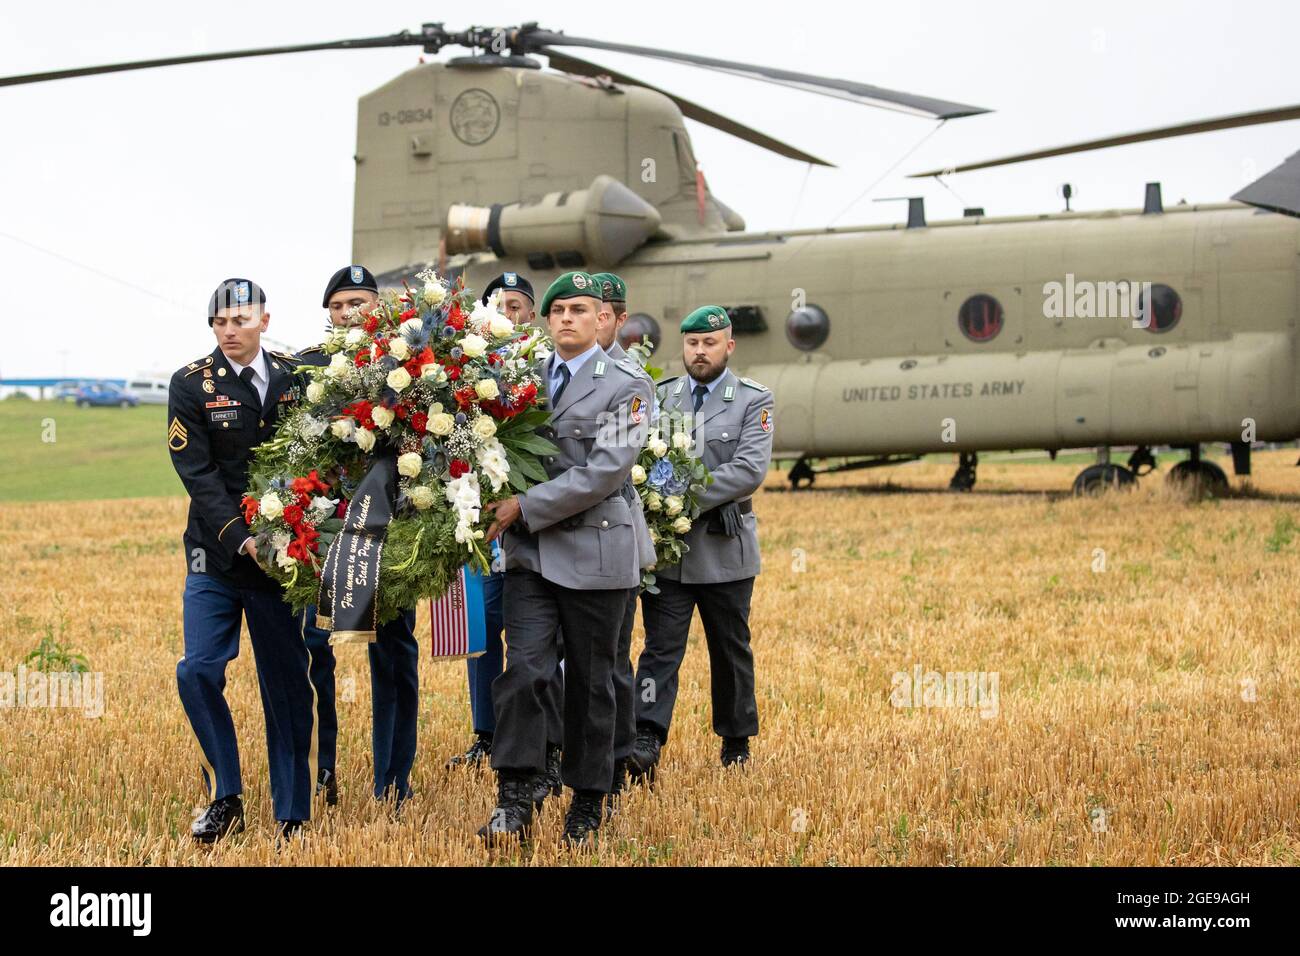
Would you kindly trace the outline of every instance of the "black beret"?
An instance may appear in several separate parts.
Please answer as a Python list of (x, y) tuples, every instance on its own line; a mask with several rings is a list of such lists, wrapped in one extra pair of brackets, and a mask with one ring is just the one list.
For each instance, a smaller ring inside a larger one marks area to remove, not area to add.
[(378, 284), (373, 274), (362, 265), (351, 265), (338, 270), (331, 278), (323, 295), (322, 308), (328, 308), (330, 298), (339, 291), (354, 289), (367, 290), (378, 294)]
[(499, 289), (506, 291), (516, 291), (526, 295), (531, 301), (536, 302), (533, 287), (527, 278), (517, 273), (511, 272), (506, 272), (495, 278), (488, 284), (481, 297), (481, 303), (486, 304), (492, 293)]
[(220, 310), (236, 308), (252, 304), (260, 306), (265, 305), (266, 297), (260, 286), (248, 279), (230, 278), (222, 281), (210, 297), (208, 308), (208, 317), (210, 325)]

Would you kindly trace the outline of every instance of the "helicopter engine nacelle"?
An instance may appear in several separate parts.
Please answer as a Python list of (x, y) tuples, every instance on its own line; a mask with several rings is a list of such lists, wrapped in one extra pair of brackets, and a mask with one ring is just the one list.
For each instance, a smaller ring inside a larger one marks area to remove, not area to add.
[(536, 268), (579, 268), (589, 263), (618, 263), (638, 248), (660, 228), (661, 216), (654, 207), (616, 179), (601, 174), (585, 190), (549, 192), (536, 202), (515, 202), (485, 206), (454, 204), (449, 207), (444, 232), (448, 254), (493, 252), (499, 257), (527, 257)]

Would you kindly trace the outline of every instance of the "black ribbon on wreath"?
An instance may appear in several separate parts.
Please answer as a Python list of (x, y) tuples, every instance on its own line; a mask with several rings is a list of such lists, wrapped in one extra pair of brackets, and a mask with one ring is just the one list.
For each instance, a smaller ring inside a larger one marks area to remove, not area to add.
[(331, 543), (323, 565), (317, 607), (317, 627), (331, 631), (330, 643), (373, 642), (376, 638), (378, 594), (381, 558), (389, 524), (392, 520), (397, 488), (396, 454), (387, 454), (376, 458), (359, 485), (347, 509), (342, 528)]

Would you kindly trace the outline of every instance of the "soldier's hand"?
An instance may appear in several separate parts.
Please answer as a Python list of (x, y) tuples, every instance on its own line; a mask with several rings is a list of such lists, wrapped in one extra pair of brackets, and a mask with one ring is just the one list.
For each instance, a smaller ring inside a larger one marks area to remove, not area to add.
[(494, 521), (488, 530), (486, 540), (490, 542), (496, 539), (505, 530), (518, 519), (521, 513), (521, 508), (516, 495), (502, 501), (489, 503), (485, 508), (494, 515)]
[(261, 569), (266, 570), (258, 556), (254, 538), (250, 537), (246, 539), (241, 548), (247, 555), (251, 557)]

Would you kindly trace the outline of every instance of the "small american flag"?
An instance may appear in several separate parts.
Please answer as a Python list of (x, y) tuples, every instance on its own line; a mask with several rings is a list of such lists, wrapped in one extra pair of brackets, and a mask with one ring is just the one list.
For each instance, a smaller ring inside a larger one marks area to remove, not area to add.
[(486, 628), (483, 583), (482, 577), (468, 566), (463, 566), (457, 576), (453, 578), (447, 592), (440, 598), (430, 602), (432, 657), (439, 660), (452, 660), (481, 656), (486, 650)]

